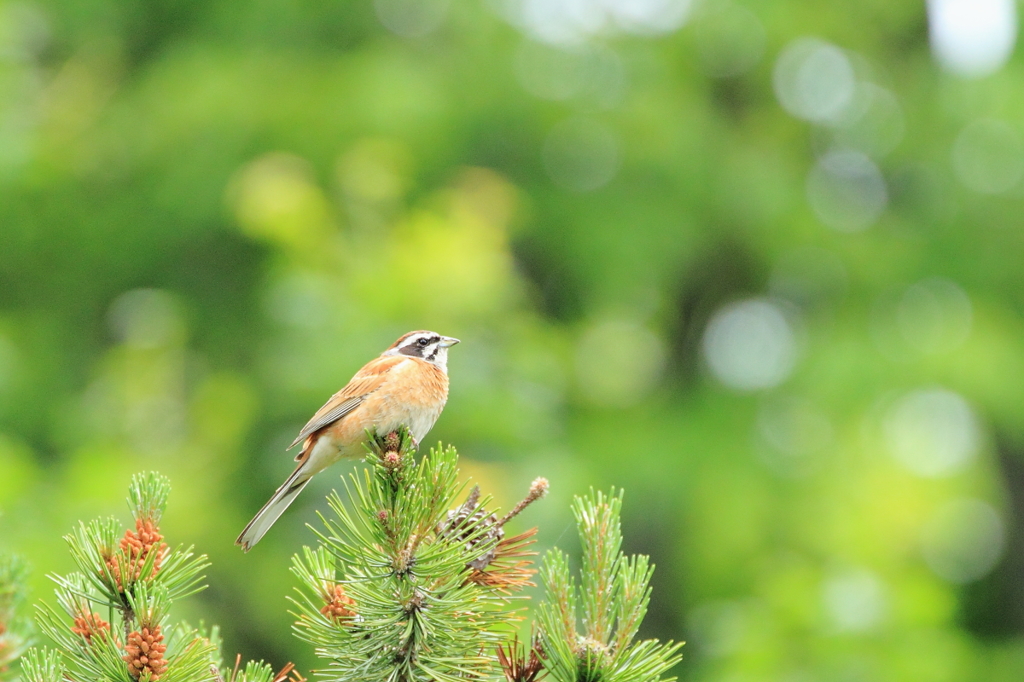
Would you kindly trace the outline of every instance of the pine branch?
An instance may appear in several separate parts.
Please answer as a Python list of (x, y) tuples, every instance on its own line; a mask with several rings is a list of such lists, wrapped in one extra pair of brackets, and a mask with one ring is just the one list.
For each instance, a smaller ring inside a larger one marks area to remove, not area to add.
[(599, 642), (607, 642), (611, 633), (615, 611), (613, 607), (617, 599), (617, 578), (621, 556), (621, 531), (618, 523), (622, 497), (621, 493), (606, 499), (602, 492), (598, 491), (595, 502), (577, 497), (572, 508), (580, 531), (582, 550), (581, 590), (583, 613), (583, 623), (589, 638)]
[[(657, 682), (679, 659), (679, 644), (635, 640), (649, 603), (652, 568), (646, 556), (623, 556), (620, 520), (622, 493), (593, 493), (572, 505), (583, 547), (580, 578), (573, 577), (567, 556), (556, 548), (548, 552), (540, 571), (548, 596), (538, 607), (538, 635), (527, 647), (514, 638), (514, 623), (522, 618), (520, 591), (534, 575), (531, 546), (536, 528), (506, 539), (504, 525), (547, 491), (547, 480), (537, 479), (524, 499), (501, 517), (476, 486), (463, 497), (455, 449), (437, 447), (416, 462), (407, 431), (373, 436), (366, 470), (344, 479), (347, 503), (336, 492), (328, 498), (331, 515), (323, 515), (318, 546), (293, 557), (292, 570), (300, 582), (293, 599), (296, 632), (328, 663), (317, 675), (333, 682), (464, 682), (468, 679), (538, 682), (548, 673), (555, 682)], [(80, 571), (54, 577), (58, 606), (38, 605), (36, 624), (56, 649), (30, 649), (23, 658), (25, 682), (306, 682), (289, 665), (276, 673), (268, 664), (237, 660), (232, 671), (223, 669), (216, 627), (207, 631), (169, 620), (174, 601), (202, 590), (206, 557), (164, 543), (159, 524), (168, 499), (169, 483), (153, 472), (133, 478), (128, 500), (136, 526), (123, 531), (114, 518), (83, 523), (65, 539)], [(9, 621), (20, 596), (10, 585), (25, 581), (18, 564), (0, 562), (0, 625)]]
[[(656, 639), (633, 642), (649, 605), (649, 584), (653, 569), (645, 555), (627, 557), (622, 554), (620, 516), (622, 493), (613, 491), (607, 496), (600, 492), (576, 499), (573, 507), (583, 547), (582, 567), (579, 593), (571, 575), (565, 554), (556, 549), (549, 551), (542, 566), (541, 575), (547, 589), (547, 597), (538, 610), (542, 646), (546, 656), (545, 664), (556, 682), (652, 682), (658, 680), (680, 660), (679, 649), (683, 643), (659, 643)], [(577, 623), (577, 601), (582, 603), (581, 633)]]
[(525, 501), (502, 520), (486, 507), (491, 501), (474, 488), (462, 504), (455, 503), (465, 488), (458, 483), (457, 454), (453, 448), (435, 448), (416, 463), (406, 430), (388, 434), (372, 434), (367, 469), (344, 480), (347, 504), (335, 492), (328, 500), (332, 516), (321, 516), (323, 530), (315, 530), (320, 546), (293, 557), (293, 572), (302, 584), (294, 598), (297, 636), (311, 644), (329, 666), (318, 674), (329, 680), (364, 680), (368, 682), (453, 682), (494, 675), (500, 670), (496, 647), (510, 638), (510, 622), (522, 618), (514, 603), (530, 575), (527, 546), (532, 542), (532, 531), (505, 541), (503, 523), (545, 493), (548, 482), (538, 479)]
[[(205, 556), (194, 556), (190, 548), (169, 549), (158, 526), (167, 502), (170, 486), (167, 479), (153, 472), (134, 476), (127, 496), (135, 527), (123, 531), (114, 518), (81, 523), (75, 533), (65, 536), (72, 556), (80, 570), (64, 576), (53, 576), (59, 610), (47, 604), (37, 605), (36, 620), (40, 630), (56, 645), (56, 651), (30, 651), (26, 658), (28, 682), (86, 681), (91, 682), (224, 682), (216, 627), (208, 633), (181, 623), (172, 624), (168, 617), (175, 601), (204, 589), (202, 571), (209, 565)], [(236, 668), (230, 678), (232, 682), (280, 682), (266, 664), (249, 664), (241, 674)]]

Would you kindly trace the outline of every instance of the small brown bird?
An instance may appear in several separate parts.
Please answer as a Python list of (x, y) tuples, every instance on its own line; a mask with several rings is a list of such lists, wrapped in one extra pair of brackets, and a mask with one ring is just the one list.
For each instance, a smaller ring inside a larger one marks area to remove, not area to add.
[(297, 457), (298, 466), (241, 533), (235, 543), (247, 551), (258, 542), (303, 489), (313, 476), (344, 457), (363, 456), (367, 429), (375, 427), (379, 433), (386, 433), (405, 425), (415, 443), (419, 443), (436, 422), (446, 402), (448, 393), (447, 351), (460, 340), (428, 331), (414, 331), (403, 335), (383, 353), (360, 369), (343, 389), (330, 398), (302, 429), (289, 449), (302, 441), (302, 448)]

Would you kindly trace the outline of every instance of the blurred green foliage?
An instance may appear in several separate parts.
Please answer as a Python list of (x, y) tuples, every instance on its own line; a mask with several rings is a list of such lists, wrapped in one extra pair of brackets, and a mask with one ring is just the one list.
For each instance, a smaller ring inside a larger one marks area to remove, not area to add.
[(30, 571), (20, 557), (0, 554), (0, 680), (16, 680), (21, 657), (32, 641), (33, 630), (26, 603), (28, 594), (27, 584)]
[[(49, 593), (44, 574), (71, 570), (61, 536), (78, 520), (118, 512), (131, 473), (157, 468), (172, 479), (176, 498), (163, 523), (167, 533), (211, 556), (210, 587), (182, 616), (221, 624), (227, 652), (310, 668), (314, 659), (290, 633), (288, 557), (311, 538), (305, 526), (347, 465), (321, 477), (252, 554), (242, 556), (232, 539), (292, 467), (284, 448), (312, 412), (363, 364), (408, 329), (429, 328), (464, 340), (451, 354), (452, 398), (430, 437), (459, 445), (465, 469), (507, 507), (536, 474), (551, 478), (553, 495), (519, 522), (539, 525), (541, 545), (566, 544), (571, 495), (591, 487), (625, 487), (624, 550), (649, 554), (658, 566), (646, 636), (689, 641), (678, 675), (698, 681), (1018, 680), (1024, 670), (1024, 416), (1019, 378), (1024, 370), (1021, 145), (1024, 92), (1020, 59), (980, 79), (943, 72), (930, 54), (928, 21), (921, 3), (705, 0), (660, 29), (638, 30), (609, 2), (371, 2), (0, 0), (0, 548), (30, 559), (36, 595)], [(525, 30), (498, 15), (526, 7)], [(613, 9), (568, 20), (565, 7)]]

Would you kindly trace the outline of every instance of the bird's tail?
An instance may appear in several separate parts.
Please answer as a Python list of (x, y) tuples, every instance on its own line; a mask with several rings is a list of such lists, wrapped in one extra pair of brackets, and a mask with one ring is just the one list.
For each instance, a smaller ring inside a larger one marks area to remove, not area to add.
[(236, 545), (240, 545), (246, 553), (260, 540), (300, 493), (308, 483), (314, 472), (308, 472), (308, 459), (299, 464), (295, 470), (289, 477), (277, 490), (270, 499), (248, 524), (236, 540)]

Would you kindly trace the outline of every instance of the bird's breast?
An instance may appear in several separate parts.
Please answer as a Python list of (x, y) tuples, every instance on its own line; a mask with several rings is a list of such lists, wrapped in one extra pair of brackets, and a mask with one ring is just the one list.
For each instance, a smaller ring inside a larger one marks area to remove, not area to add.
[[(380, 419), (377, 424), (381, 431), (392, 430), (403, 424), (407, 426), (415, 439), (420, 442), (437, 420), (446, 402), (448, 393), (448, 378), (446, 373), (429, 362), (411, 359), (401, 367), (397, 367), (395, 374), (378, 393), (381, 402)], [(376, 393), (371, 399), (378, 398)]]
[(376, 390), (369, 395), (358, 408), (328, 429), (329, 434), (347, 456), (358, 456), (362, 454), (366, 429), (374, 428), (383, 433), (392, 431), (403, 425), (407, 426), (416, 442), (421, 442), (439, 417), (447, 399), (448, 389), (448, 378), (446, 373), (429, 362), (410, 358), (390, 370), (387, 380)]

